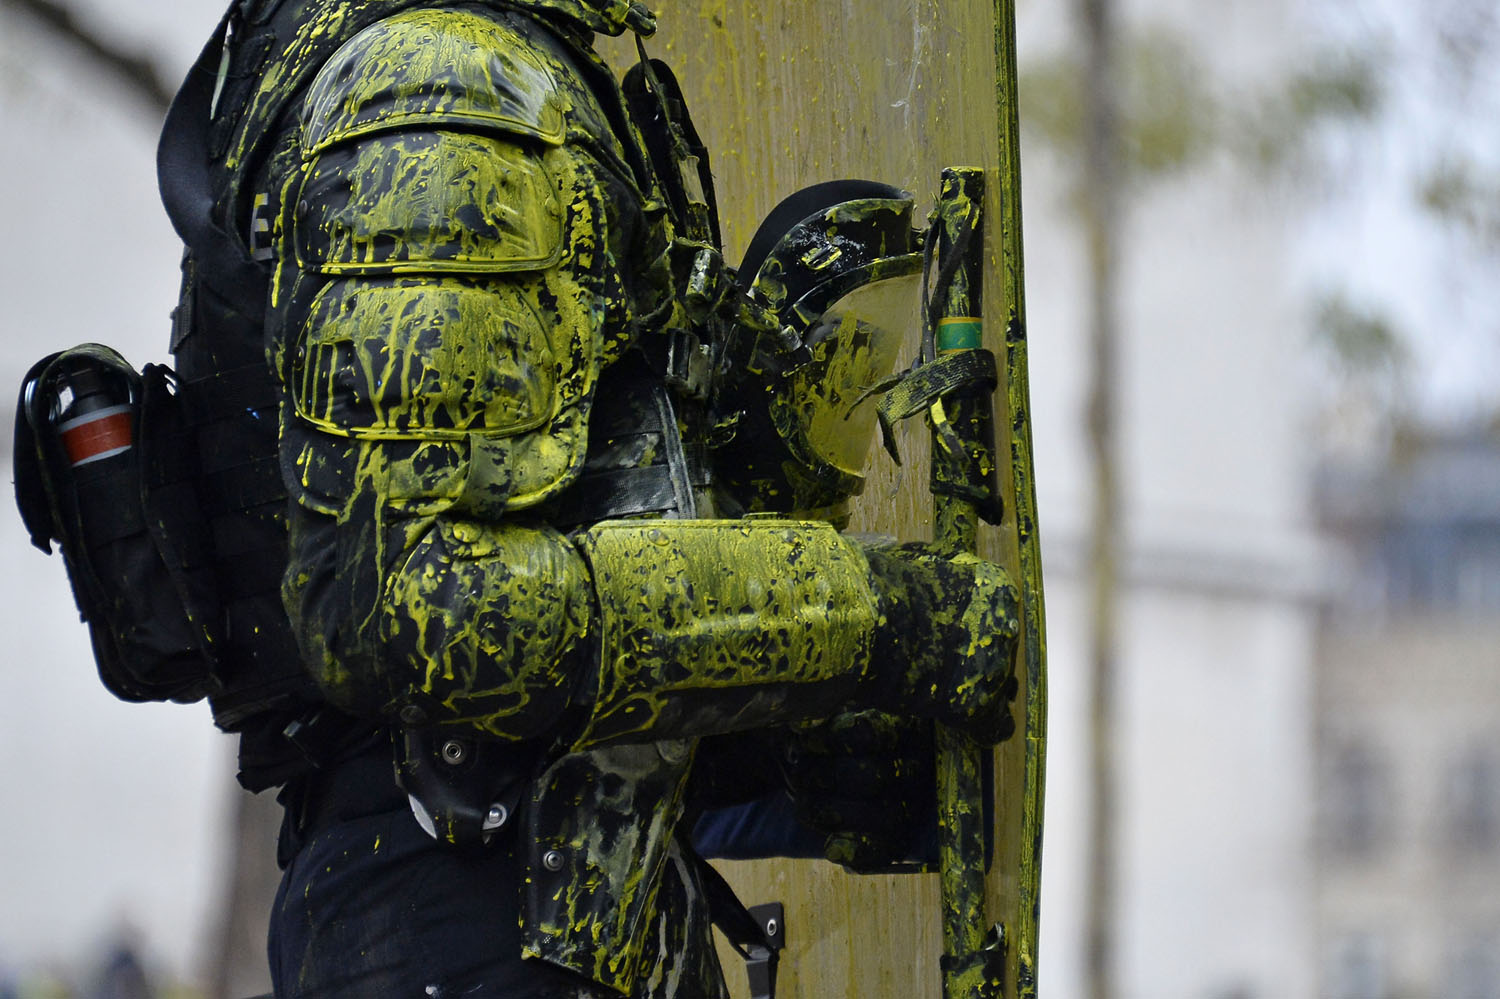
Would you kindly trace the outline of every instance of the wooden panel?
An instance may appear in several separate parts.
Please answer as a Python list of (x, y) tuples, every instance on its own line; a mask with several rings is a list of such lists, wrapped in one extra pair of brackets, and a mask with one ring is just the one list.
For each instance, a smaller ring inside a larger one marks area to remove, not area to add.
[[(836, 178), (861, 177), (901, 185), (917, 194), (919, 217), (930, 208), (944, 165), (983, 166), (988, 173), (989, 267), (986, 276), (986, 316), (1001, 316), (993, 11), (990, 0), (808, 0), (664, 2), (657, 5), (662, 29), (647, 50), (674, 67), (712, 158), (729, 261), (735, 262), (761, 220), (781, 198), (807, 185)], [(838, 997), (933, 997), (940, 996), (938, 890), (936, 875), (855, 877), (826, 862), (767, 861), (719, 864), (746, 904), (778, 900), (787, 906), (788, 949), (783, 958), (778, 995), (784, 999), (834, 999)], [(931, 501), (926, 490), (926, 428), (914, 419), (899, 434), (904, 466), (896, 467), (878, 447), (871, 454), (866, 491), (857, 503), (852, 529), (918, 540), (931, 537)], [(1002, 843), (988, 883), (992, 918), (998, 918), (1002, 898), (1014, 900), (1019, 843)], [(1014, 522), (982, 531), (981, 549), (1020, 576)], [(1019, 788), (1023, 761), (1018, 737), (1000, 752), (997, 781)], [(742, 961), (726, 947), (720, 953), (735, 997), (747, 995)], [(606, 39), (600, 45), (621, 72), (636, 58), (632, 45)], [(1003, 356), (999, 322), (986, 328), (986, 346)], [(1004, 413), (1004, 385), (996, 409)], [(1014, 797), (998, 805), (1020, 808)], [(1015, 705), (1019, 725), (1025, 706)]]

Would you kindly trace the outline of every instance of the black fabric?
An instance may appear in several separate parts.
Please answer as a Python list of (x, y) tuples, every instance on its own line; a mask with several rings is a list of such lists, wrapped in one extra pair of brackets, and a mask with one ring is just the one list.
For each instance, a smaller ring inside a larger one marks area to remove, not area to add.
[(51, 542), (54, 532), (53, 515), (37, 438), (30, 413), (30, 396), (43, 371), (59, 356), (53, 352), (35, 363), (23, 379), (19, 393), (15, 416), (12, 458), (13, 464), (13, 479), (18, 508), (32, 545), (48, 555), (52, 552)]
[(882, 420), (899, 421), (924, 410), (937, 400), (961, 388), (977, 385), (992, 392), (998, 380), (996, 359), (990, 351), (980, 348), (951, 353), (915, 368), (886, 394), (879, 405)]
[[(318, 698), (303, 668), (280, 602), (280, 581), (285, 565), (284, 488), (276, 459), (275, 385), (263, 355), (263, 322), (268, 270), (254, 261), (234, 232), (234, 217), (221, 203), (233, 180), (218, 158), (233, 125), (242, 121), (249, 92), (276, 40), (289, 29), (285, 19), (265, 26), (273, 4), (251, 9), (241, 2), (229, 11), (193, 66), (169, 112), (158, 151), (158, 177), (169, 216), (188, 248), (183, 265), (183, 290), (175, 316), (171, 348), (181, 377), (180, 398), (190, 428), (184, 450), (202, 459), (174, 477), (182, 482), (175, 504), (195, 512), (204, 537), (192, 557), (205, 585), (218, 591), (222, 690), (209, 698), (218, 726), (242, 734), (240, 783), (252, 788), (275, 786), (306, 763), (279, 735), (283, 727)], [(210, 115), (216, 78), (227, 51), (226, 78), (215, 115)]]
[(462, 997), (473, 999), (620, 999), (617, 995), (552, 966), (522, 959), (517, 886), (523, 878), (514, 822), (503, 828), (486, 850), (459, 850), (437, 843), (421, 830), (405, 802), (386, 799), (369, 812), (321, 823), (287, 867), (272, 912), (269, 946), (272, 977), (279, 999), (329, 999), (333, 997)]
[[(277, 593), (270, 589), (228, 604), (231, 696), (214, 700), (216, 721), (242, 730), (241, 760), (247, 787), (285, 781), (284, 878), (271, 921), (270, 956), (278, 996), (414, 996), (617, 997), (555, 968), (521, 960), (518, 922), (524, 845), (514, 839), (522, 821), (513, 819), (485, 850), (454, 849), (423, 834), (394, 780), (389, 746), (374, 745), (321, 769), (296, 758), (300, 737), (282, 738), (281, 730), (302, 717), (279, 706), (276, 676), (297, 671), (299, 656), (285, 645)], [(439, 0), (352, 2), (336, 28), (318, 35), (273, 96), (251, 107), (250, 94), (267, 52), (278, 53), (316, 4), (313, 0), (236, 4), (241, 19), (216, 120), (207, 115), (229, 17), (201, 55), (169, 116), (158, 159), (165, 202), (190, 251), (172, 346), (199, 432), (194, 443), (214, 462), (199, 505), (212, 513), (213, 571), (230, 596), (273, 583), (275, 543), (285, 544), (285, 524), (264, 511), (276, 505), (260, 477), (266, 466), (252, 458), (275, 446), (275, 435), (256, 436), (273, 423), (261, 392), (265, 269), (250, 260), (243, 241), (246, 204), (263, 174), (276, 174), (291, 111), (327, 55), (364, 26), (407, 7), (447, 5)], [(704, 917), (684, 915), (703, 902), (695, 880), (677, 865), (663, 883), (649, 939), (674, 955), (692, 952), (691, 967), (715, 972), (695, 975), (677, 996), (718, 996), (716, 970)], [(652, 192), (656, 183), (607, 66), (571, 41), (569, 48), (602, 101), (641, 190)], [(224, 148), (236, 149), (236, 173), (213, 157)], [(668, 413), (653, 430), (659, 436), (677, 425)], [(223, 384), (240, 369), (249, 373), (244, 383)], [(243, 550), (244, 566), (236, 572), (230, 553)], [(489, 0), (485, 8), (517, 9), (503, 0)], [(692, 932), (693, 947), (680, 946), (679, 936)]]
[(244, 315), (258, 318), (264, 315), (265, 275), (234, 238), (215, 222), (209, 129), (213, 94), (227, 31), (236, 11), (232, 7), (200, 54), (168, 110), (158, 150), (158, 174), (160, 191), (169, 219), (199, 265), (201, 279)]
[[(660, 60), (648, 60), (644, 58), (627, 72), (622, 83), (622, 90), (633, 119), (642, 133), (650, 159), (681, 230), (692, 238), (706, 240), (717, 249), (722, 248), (717, 202), (708, 152), (692, 121), (678, 81), (669, 66)], [(697, 180), (705, 199), (707, 208), (707, 232), (694, 233), (689, 222), (693, 215), (681, 171), (691, 167), (679, 157), (690, 157), (696, 161)]]
[[(284, 874), (272, 912), (269, 942), (272, 976), (279, 999), (408, 996), (468, 996), (513, 999), (621, 999), (617, 994), (550, 965), (522, 958), (518, 920), (526, 843), (517, 840), (525, 823), (513, 817), (484, 848), (458, 848), (437, 842), (420, 829), (402, 793), (393, 784), (390, 740), (377, 734), (350, 758), (289, 782), (281, 797), (286, 809), (280, 853)], [(756, 942), (744, 912), (717, 874), (685, 851), (686, 871), (671, 865), (657, 904), (668, 910), (657, 917), (682, 929), (699, 918), (705, 896), (716, 921), (722, 913), (738, 938)], [(717, 996), (717, 983), (688, 983), (673, 994), (681, 998)], [(692, 930), (706, 947), (707, 922)]]
[(688, 844), (683, 849), (694, 865), (708, 901), (713, 922), (733, 945), (743, 953), (745, 948), (753, 946), (769, 946), (765, 931), (749, 912), (722, 875)]
[(274, 411), (279, 401), (274, 382), (267, 377), (267, 367), (263, 358), (257, 358), (251, 364), (228, 370), (210, 372), (207, 376), (186, 381), (190, 401), (189, 415), (197, 422), (233, 417), (248, 409)]

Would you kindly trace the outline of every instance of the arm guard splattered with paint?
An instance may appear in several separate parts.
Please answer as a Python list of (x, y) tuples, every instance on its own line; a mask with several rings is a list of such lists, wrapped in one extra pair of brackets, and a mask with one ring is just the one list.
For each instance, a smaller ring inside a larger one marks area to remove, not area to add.
[(272, 351), (286, 389), (281, 450), (294, 501), (286, 598), (307, 661), (332, 699), (362, 713), (415, 720), (465, 718), (496, 735), (523, 739), (552, 727), (568, 702), (592, 611), (583, 563), (571, 542), (524, 511), (563, 489), (583, 461), (588, 411), (599, 371), (624, 349), (637, 289), (626, 288), (625, 256), (640, 252), (641, 199), (602, 113), (557, 43), (528, 20), (450, 11), (413, 11), (379, 23), (350, 41), (319, 74), (303, 107), (299, 166), (284, 183)]
[(701, 735), (833, 714), (847, 706), (888, 706), (941, 717), (992, 741), (1007, 734), (1016, 595), (1000, 569), (976, 559), (945, 560), (916, 549), (864, 549), (819, 522), (653, 520), (606, 523), (570, 540), (538, 512), (576, 477), (584, 459), (598, 376), (652, 329), (641, 322), (670, 291), (653, 280), (664, 242), (598, 102), (560, 47), (529, 21), (457, 11), (410, 11), (357, 35), (318, 75), (303, 109), (299, 165), (283, 188), (271, 353), (285, 386), (281, 454), (294, 499), (286, 599), (306, 658), (329, 697), (348, 709), (412, 724), (461, 723), (505, 740), (561, 735), (574, 746)]

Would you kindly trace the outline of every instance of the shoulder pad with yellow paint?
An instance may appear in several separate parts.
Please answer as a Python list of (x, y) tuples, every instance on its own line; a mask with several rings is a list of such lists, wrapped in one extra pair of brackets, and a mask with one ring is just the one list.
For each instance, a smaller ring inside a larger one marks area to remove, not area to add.
[(445, 443), (464, 452), (453, 460), (473, 467), (464, 475), (456, 464), (416, 491), (421, 502), (463, 501), (482, 479), (485, 509), (525, 507), (556, 493), (577, 473), (586, 445), (587, 408), (600, 362), (606, 259), (594, 249), (624, 201), (603, 191), (596, 157), (613, 139), (597, 102), (556, 37), (523, 16), (450, 9), (405, 11), (370, 26), (345, 43), (315, 76), (302, 111), (301, 168), (288, 180), (276, 232), (285, 268), (277, 281), (296, 303), (288, 313), (292, 360), (285, 373), (295, 414), (324, 437), (314, 450), (342, 449), (335, 439)]
[(380, 132), (427, 126), (476, 129), (529, 137), (550, 145), (560, 145), (564, 137), (564, 113), (555, 75), (533, 41), (498, 20), (461, 10), (425, 9), (408, 11), (370, 26), (340, 48), (317, 75), (310, 89), (303, 112), (302, 152), (305, 158), (333, 145)]

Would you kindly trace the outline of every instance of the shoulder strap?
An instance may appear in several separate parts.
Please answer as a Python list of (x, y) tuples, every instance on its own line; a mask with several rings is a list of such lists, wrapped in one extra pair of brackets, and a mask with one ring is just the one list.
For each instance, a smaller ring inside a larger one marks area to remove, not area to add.
[(168, 110), (157, 154), (158, 182), (164, 206), (173, 225), (197, 263), (197, 278), (253, 322), (263, 317), (266, 275), (242, 246), (215, 223), (209, 136), (213, 94), (228, 32), (236, 8), (231, 8), (199, 55)]

